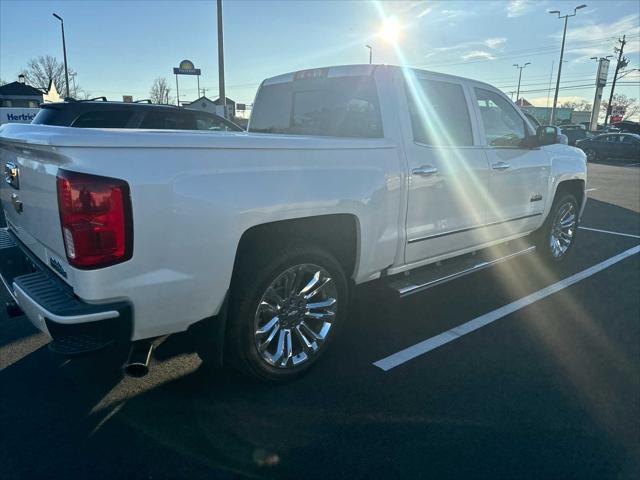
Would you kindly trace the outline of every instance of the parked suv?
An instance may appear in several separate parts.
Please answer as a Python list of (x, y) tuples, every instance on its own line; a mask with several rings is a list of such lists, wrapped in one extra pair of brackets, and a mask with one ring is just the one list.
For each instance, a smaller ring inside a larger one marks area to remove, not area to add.
[(576, 141), (584, 139), (588, 137), (587, 131), (583, 125), (562, 125), (561, 128), (562, 134), (566, 135), (568, 139), (568, 144), (572, 146), (576, 145)]
[(109, 102), (103, 97), (86, 101), (73, 101), (42, 104), (41, 109), (32, 122), (34, 124), (77, 127), (82, 128), (113, 128), (146, 129), (199, 130), (222, 131), (243, 131), (241, 127), (222, 117), (206, 112), (188, 109), (170, 105), (162, 105), (146, 103)]

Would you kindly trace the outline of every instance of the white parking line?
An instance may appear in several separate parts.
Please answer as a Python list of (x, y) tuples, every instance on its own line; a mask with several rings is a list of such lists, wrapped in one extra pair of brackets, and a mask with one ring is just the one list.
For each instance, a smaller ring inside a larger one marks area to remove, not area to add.
[(580, 226), (579, 229), (596, 232), (621, 236), (633, 238), (640, 239), (640, 235), (636, 235), (624, 233), (598, 229), (587, 227)]
[(572, 285), (601, 271), (627, 258), (640, 252), (640, 244), (604, 261), (522, 298), (444, 332), (400, 351), (373, 363), (377, 367), (385, 371), (392, 369), (417, 357), (459, 338), (544, 298)]

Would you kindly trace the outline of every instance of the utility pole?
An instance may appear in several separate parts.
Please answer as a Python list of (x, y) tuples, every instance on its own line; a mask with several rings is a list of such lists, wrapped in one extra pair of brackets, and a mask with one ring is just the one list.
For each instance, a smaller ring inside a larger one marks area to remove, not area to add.
[(224, 73), (224, 59), (223, 36), (223, 23), (222, 0), (217, 0), (217, 25), (218, 47), (218, 57), (219, 79), (219, 100), (223, 110), (223, 115), (226, 119), (227, 117), (226, 99)]
[(367, 44), (367, 45), (364, 46), (369, 49), (369, 64), (372, 64), (372, 46), (371, 46)]
[(550, 120), (550, 123), (552, 126), (555, 120), (556, 111), (561, 75), (562, 66), (568, 20), (569, 17), (575, 16), (578, 10), (586, 7), (587, 5), (583, 4), (574, 8), (573, 14), (567, 14), (563, 16), (560, 15), (560, 11), (556, 10), (547, 13), (553, 14), (557, 14), (559, 19), (562, 18), (564, 19), (564, 26), (559, 64), (557, 78), (556, 86)]
[(61, 23), (62, 37), (63, 46), (64, 64), (65, 73), (66, 87), (66, 98), (70, 98), (69, 80), (67, 60), (66, 47), (64, 27), (64, 22), (62, 18), (54, 12), (53, 16), (58, 19)]
[(605, 127), (608, 125), (610, 116), (612, 112), (612, 104), (615, 87), (619, 70), (627, 64), (623, 59), (623, 55), (624, 47), (626, 43), (626, 35), (623, 35), (623, 38), (618, 40), (621, 46), (618, 50), (619, 54), (613, 79), (611, 89), (610, 95), (605, 118), (604, 123)]
[(521, 66), (517, 64), (512, 65), (519, 69), (519, 76), (517, 89), (516, 98), (516, 104), (518, 103), (519, 97), (520, 87), (521, 83), (522, 71), (526, 66), (531, 64), (531, 62), (528, 62)]

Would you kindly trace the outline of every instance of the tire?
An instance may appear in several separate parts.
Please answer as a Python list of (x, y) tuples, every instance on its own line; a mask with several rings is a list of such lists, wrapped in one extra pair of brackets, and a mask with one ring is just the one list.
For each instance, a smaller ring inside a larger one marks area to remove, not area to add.
[(596, 150), (590, 148), (585, 151), (586, 156), (587, 158), (587, 162), (591, 163), (596, 161), (600, 158)]
[(538, 252), (545, 260), (553, 264), (557, 264), (565, 260), (573, 250), (578, 230), (578, 224), (579, 206), (575, 196), (568, 193), (559, 192), (554, 201), (550, 211), (543, 225), (536, 234), (535, 240)]
[(226, 354), (233, 366), (253, 378), (269, 382), (288, 381), (306, 372), (327, 350), (346, 317), (348, 298), (348, 285), (343, 269), (334, 256), (322, 248), (297, 244), (282, 250), (274, 256), (244, 254), (234, 272), (230, 296), (229, 315), (225, 345)]

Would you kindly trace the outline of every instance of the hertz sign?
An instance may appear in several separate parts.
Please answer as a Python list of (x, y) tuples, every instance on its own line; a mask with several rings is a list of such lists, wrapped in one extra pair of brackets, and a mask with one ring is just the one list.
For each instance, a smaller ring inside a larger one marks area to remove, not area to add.
[(173, 67), (173, 73), (177, 75), (200, 75), (202, 70), (195, 68), (194, 63), (189, 60), (184, 60), (180, 62), (179, 67)]

